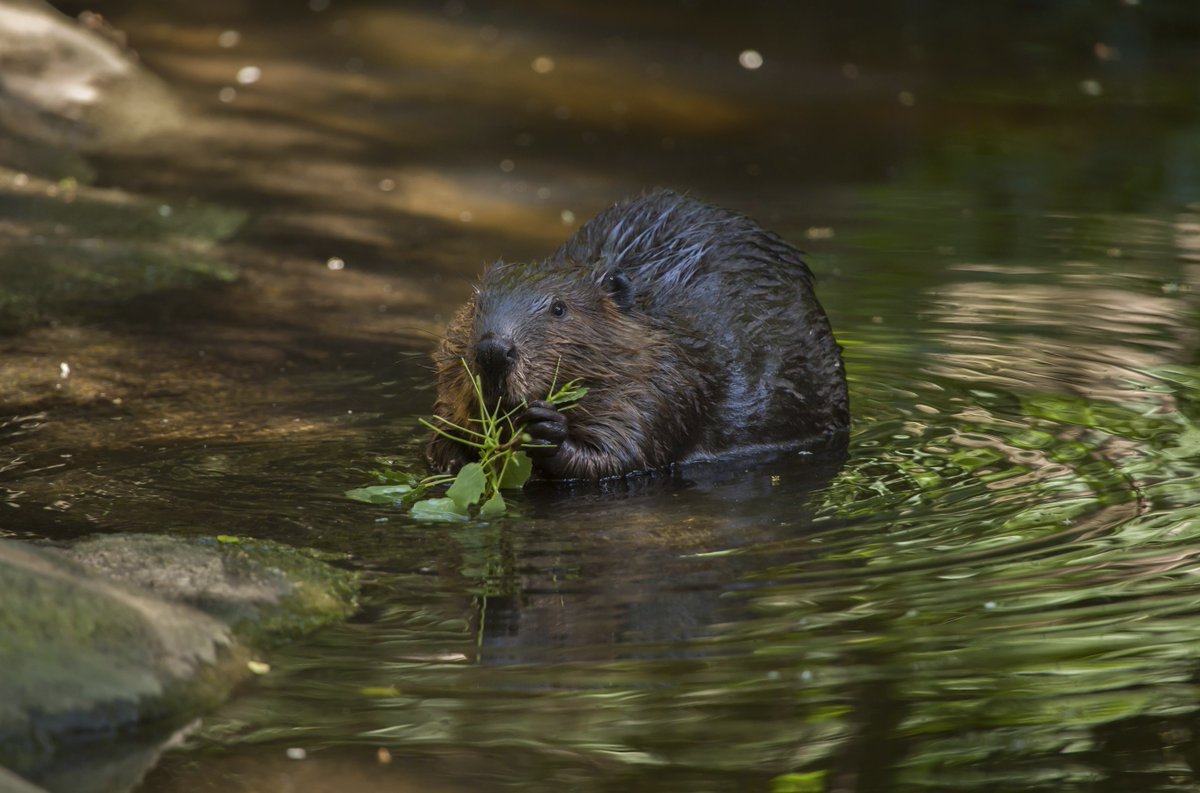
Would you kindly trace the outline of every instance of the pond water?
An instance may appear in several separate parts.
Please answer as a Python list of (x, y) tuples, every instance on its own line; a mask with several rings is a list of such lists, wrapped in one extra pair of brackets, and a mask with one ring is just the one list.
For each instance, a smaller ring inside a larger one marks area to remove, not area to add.
[[(1062, 3), (1028, 15), (1001, 5), (936, 11), (924, 4), (572, 4), (545, 0), (507, 11), (473, 3), (221, 3), (116, 3), (104, 12), (188, 105), (189, 123), (170, 140), (90, 157), (97, 185), (178, 209), (173, 218), (232, 212), (238, 229), (201, 253), (240, 272), (239, 280), (132, 299), (119, 310), (37, 326), (4, 339), (5, 514), (0, 533), (61, 539), (103, 530), (250, 535), (335, 552), (367, 578), (362, 613), (273, 655), (271, 674), (200, 723), (141, 783), (138, 791), (595, 791), (1194, 790), (1200, 758), (1200, 324), (1200, 49), (1200, 14), (1185, 3)], [(590, 215), (620, 197), (662, 184), (744, 212), (805, 248), (846, 357), (855, 423), (848, 452), (699, 467), (604, 490), (529, 490), (502, 521), (443, 526), (345, 499), (383, 455), (420, 469), (418, 417), (431, 411), (431, 343), (486, 261), (544, 255)], [(69, 239), (125, 233), (70, 217), (53, 219)]]

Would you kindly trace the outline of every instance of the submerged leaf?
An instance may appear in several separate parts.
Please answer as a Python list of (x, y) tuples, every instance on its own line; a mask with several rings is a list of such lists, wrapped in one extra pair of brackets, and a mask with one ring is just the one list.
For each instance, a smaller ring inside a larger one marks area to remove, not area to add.
[(359, 694), (365, 697), (374, 698), (392, 698), (400, 696), (400, 691), (393, 686), (367, 686), (359, 689)]
[(775, 777), (771, 782), (771, 793), (821, 793), (826, 789), (825, 778), (827, 772), (822, 771), (803, 773), (788, 773)]
[(458, 505), (452, 498), (432, 498), (418, 501), (413, 504), (410, 513), (414, 519), (447, 522), (457, 522), (466, 521), (469, 517), (465, 508)]
[(414, 486), (420, 481), (420, 477), (398, 468), (403, 462), (387, 458), (376, 459), (383, 467), (371, 469), (370, 474), (382, 485), (397, 485), (402, 484)]
[(469, 463), (460, 470), (453, 483), (447, 491), (446, 497), (452, 500), (465, 511), (471, 505), (477, 503), (484, 491), (486, 484), (485, 472), (479, 463)]
[(345, 496), (352, 499), (368, 503), (379, 504), (394, 504), (413, 489), (410, 484), (390, 484), (357, 488), (346, 491)]

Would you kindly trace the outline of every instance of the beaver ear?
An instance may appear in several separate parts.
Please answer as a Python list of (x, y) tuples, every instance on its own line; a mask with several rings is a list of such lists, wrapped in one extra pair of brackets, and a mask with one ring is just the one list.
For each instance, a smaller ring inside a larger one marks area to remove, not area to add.
[(633, 283), (625, 273), (617, 268), (607, 272), (602, 278), (601, 285), (609, 294), (619, 308), (624, 311), (629, 311), (633, 306), (636, 298)]

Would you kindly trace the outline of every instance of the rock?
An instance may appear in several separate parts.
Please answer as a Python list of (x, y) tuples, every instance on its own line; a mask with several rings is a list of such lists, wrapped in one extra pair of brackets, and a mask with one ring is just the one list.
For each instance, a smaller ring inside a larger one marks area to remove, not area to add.
[[(189, 202), (174, 206), (117, 189), (90, 187), (70, 179), (55, 181), (0, 166), (0, 334), (13, 332), (33, 324), (94, 319), (130, 312), (130, 302), (151, 295), (194, 301), (199, 289), (217, 290), (237, 279), (237, 269), (219, 245), (243, 224), (245, 212)], [(0, 161), (5, 136), (0, 128)], [(155, 300), (150, 306), (172, 304)]]
[(0, 793), (46, 793), (42, 789), (34, 786), (0, 767)]
[[(219, 620), (182, 605), (162, 601), (146, 593), (88, 576), (83, 569), (54, 551), (40, 550), (11, 541), (0, 543), (0, 587), (6, 594), (0, 601), (0, 681), (0, 764), (19, 771), (48, 760), (61, 739), (74, 734), (99, 734), (166, 717), (170, 713), (190, 712), (219, 701), (243, 675), (248, 654), (234, 646), (230, 629)], [(201, 671), (214, 671), (200, 680)]]
[[(86, 779), (136, 779), (179, 725), (222, 700), (248, 675), (253, 652), (349, 615), (355, 608), (356, 577), (288, 547), (266, 542), (221, 542), (138, 535), (113, 535), (84, 540), (65, 549), (0, 540), (0, 670), (0, 764), (53, 790), (86, 790)], [(61, 784), (47, 783), (56, 774)]]
[(110, 38), (65, 16), (39, 0), (0, 0), (0, 126), (40, 145), (90, 150), (128, 143), (178, 127), (182, 120), (180, 106), (164, 83), (139, 64), (133, 55)]
[(356, 588), (354, 577), (302, 551), (271, 542), (231, 538), (190, 540), (158, 535), (102, 535), (73, 544), (66, 555), (103, 577), (141, 587), (166, 600), (193, 606), (230, 625), (239, 641), (261, 648), (309, 632), (316, 627), (345, 618), (352, 613)]

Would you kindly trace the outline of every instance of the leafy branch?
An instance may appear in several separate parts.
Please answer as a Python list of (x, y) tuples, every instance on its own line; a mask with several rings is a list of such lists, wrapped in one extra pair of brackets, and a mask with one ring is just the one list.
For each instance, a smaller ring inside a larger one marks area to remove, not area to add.
[[(466, 520), (474, 514), (485, 519), (505, 514), (507, 506), (501, 490), (522, 488), (531, 475), (532, 461), (521, 448), (532, 440), (522, 426), (515, 426), (514, 419), (526, 407), (525, 403), (503, 412), (500, 399), (490, 408), (484, 398), (480, 376), (472, 372), (465, 359), (461, 359), (475, 393), (480, 416), (464, 427), (436, 414), (432, 420), (420, 419), (421, 424), (441, 436), (477, 450), (480, 460), (464, 465), (457, 474), (435, 475), (421, 478), (401, 472), (382, 470), (374, 472), (385, 484), (346, 491), (348, 497), (372, 503), (397, 503), (408, 506), (414, 517), (432, 520)], [(570, 409), (589, 391), (575, 379), (558, 386), (558, 366), (545, 401), (565, 411)], [(428, 493), (447, 485), (444, 496), (432, 497)]]

